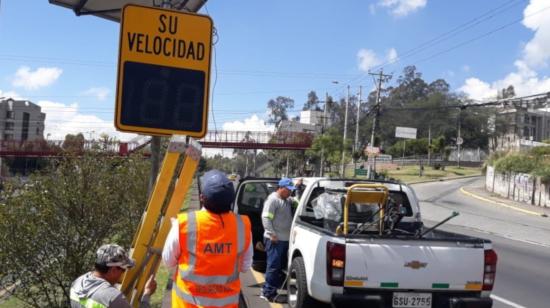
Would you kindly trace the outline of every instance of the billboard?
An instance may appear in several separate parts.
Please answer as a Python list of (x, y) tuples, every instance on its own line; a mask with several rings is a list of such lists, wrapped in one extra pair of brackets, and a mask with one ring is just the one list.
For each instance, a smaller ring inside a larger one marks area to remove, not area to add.
[(396, 138), (415, 139), (416, 139), (417, 131), (417, 129), (416, 128), (404, 127), (396, 127), (395, 136)]

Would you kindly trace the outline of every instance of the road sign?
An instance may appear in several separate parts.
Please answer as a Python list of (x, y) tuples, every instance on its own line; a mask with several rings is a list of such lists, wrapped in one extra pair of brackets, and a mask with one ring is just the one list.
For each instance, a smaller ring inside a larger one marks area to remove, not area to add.
[(412, 139), (416, 139), (417, 131), (417, 129), (416, 128), (404, 127), (396, 127), (395, 136), (395, 137), (399, 138)]
[(367, 174), (367, 169), (355, 169), (355, 175), (358, 176), (366, 176)]
[(367, 146), (365, 149), (365, 153), (368, 155), (376, 155), (380, 153), (380, 148), (378, 147)]
[(463, 143), (463, 139), (462, 137), (458, 137), (456, 140), (456, 144), (458, 145), (462, 145)]
[(207, 16), (162, 9), (132, 5), (126, 5), (123, 10), (121, 24), (115, 121), (117, 130), (155, 135), (182, 134), (200, 138), (206, 134), (208, 114), (209, 81), (212, 35), (212, 20)]

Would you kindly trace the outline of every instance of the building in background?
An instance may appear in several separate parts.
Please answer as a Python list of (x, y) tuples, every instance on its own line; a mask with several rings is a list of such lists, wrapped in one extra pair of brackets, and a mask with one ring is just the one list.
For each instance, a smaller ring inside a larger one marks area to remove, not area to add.
[(31, 102), (24, 100), (15, 100), (11, 98), (0, 98), (0, 140), (29, 141), (40, 140), (44, 139), (44, 123), (46, 115), (45, 113), (41, 112), (41, 107)]
[(299, 132), (317, 134), (322, 131), (323, 119), (323, 111), (305, 110), (300, 113), (300, 121), (288, 120), (284, 120), (280, 122), (277, 127), (277, 131), (290, 132)]
[(504, 109), (498, 112), (491, 120), (491, 124), (494, 138), (490, 138), (489, 145), (491, 150), (496, 151), (502, 151), (519, 150), (536, 146), (545, 145), (549, 145), (541, 142), (550, 139), (550, 112), (542, 109), (532, 109), (522, 106), (518, 106)]

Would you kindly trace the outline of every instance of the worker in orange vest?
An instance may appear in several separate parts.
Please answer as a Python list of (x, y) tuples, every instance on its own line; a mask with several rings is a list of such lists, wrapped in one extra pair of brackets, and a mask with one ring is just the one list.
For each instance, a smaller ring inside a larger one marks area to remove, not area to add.
[(204, 206), (203, 210), (185, 212), (178, 215), (167, 238), (162, 255), (165, 264), (170, 268), (177, 266), (172, 289), (172, 307), (238, 307), (241, 286), (238, 273), (247, 271), (251, 268), (253, 252), (251, 242), (251, 226), (248, 217), (235, 214), (231, 210), (231, 205), (235, 197), (235, 191), (232, 183), (223, 172), (212, 170), (205, 173), (201, 180), (202, 191), (200, 196), (201, 202)]

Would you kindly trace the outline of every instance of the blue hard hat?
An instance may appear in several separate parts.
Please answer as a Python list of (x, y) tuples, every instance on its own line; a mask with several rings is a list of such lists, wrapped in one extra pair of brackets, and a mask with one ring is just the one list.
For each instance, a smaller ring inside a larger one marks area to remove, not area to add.
[(278, 183), (279, 188), (280, 187), (283, 187), (288, 189), (292, 191), (296, 189), (296, 188), (293, 183), (291, 179), (289, 178), (281, 178)]
[(234, 187), (232, 182), (228, 179), (226, 174), (218, 170), (210, 170), (203, 175), (201, 179), (201, 192), (203, 196), (207, 199), (207, 209), (214, 207), (220, 209), (228, 209), (231, 204), (234, 200), (235, 196), (235, 192)]

